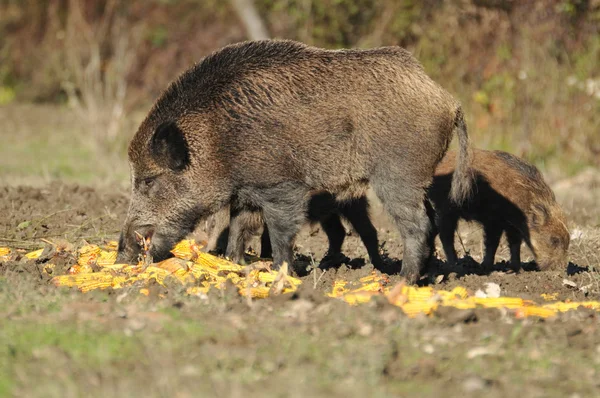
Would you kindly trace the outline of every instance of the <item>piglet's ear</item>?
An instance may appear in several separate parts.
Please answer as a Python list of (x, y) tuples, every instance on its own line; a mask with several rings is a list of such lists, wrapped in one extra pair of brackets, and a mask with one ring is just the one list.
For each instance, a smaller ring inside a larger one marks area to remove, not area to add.
[(189, 150), (183, 133), (174, 122), (165, 122), (158, 126), (154, 133), (150, 143), (150, 152), (156, 163), (163, 167), (169, 168), (175, 171), (180, 171), (187, 167), (190, 161)]
[(531, 215), (532, 219), (531, 220), (533, 225), (537, 227), (538, 226), (543, 226), (547, 221), (549, 217), (549, 213), (545, 206), (538, 204), (533, 204), (531, 207)]

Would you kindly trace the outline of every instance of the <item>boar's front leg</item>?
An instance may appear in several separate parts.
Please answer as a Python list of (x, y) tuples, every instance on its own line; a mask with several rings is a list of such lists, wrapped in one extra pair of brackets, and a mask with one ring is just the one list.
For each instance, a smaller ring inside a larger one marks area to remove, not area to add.
[(297, 234), (301, 227), (306, 221), (309, 192), (307, 188), (299, 184), (289, 183), (283, 183), (273, 187), (267, 188), (258, 188), (246, 195), (253, 198), (253, 203), (262, 209), (264, 220), (267, 226), (273, 253), (273, 268), (278, 269), (283, 263), (287, 263), (291, 270), (293, 267), (293, 251), (294, 241)]

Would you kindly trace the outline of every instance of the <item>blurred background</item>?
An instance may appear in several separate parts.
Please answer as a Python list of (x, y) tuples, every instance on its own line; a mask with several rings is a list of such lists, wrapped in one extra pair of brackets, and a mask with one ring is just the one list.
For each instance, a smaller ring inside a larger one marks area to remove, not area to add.
[(597, 170), (600, 164), (600, 0), (179, 0), (0, 0), (0, 139), (0, 184), (37, 184), (59, 179), (81, 183), (129, 184), (125, 146), (151, 105), (172, 79), (210, 52), (232, 42), (268, 37), (294, 39), (325, 48), (401, 45), (415, 54), (430, 76), (461, 100), (466, 111), (470, 133), (476, 146), (510, 151), (529, 160), (541, 168), (551, 181)]

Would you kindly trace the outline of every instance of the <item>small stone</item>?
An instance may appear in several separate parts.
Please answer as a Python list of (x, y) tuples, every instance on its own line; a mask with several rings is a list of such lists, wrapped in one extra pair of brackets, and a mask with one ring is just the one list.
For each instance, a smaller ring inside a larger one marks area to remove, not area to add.
[(473, 392), (482, 390), (486, 387), (487, 383), (483, 378), (476, 376), (471, 376), (466, 379), (463, 383), (463, 389), (467, 392)]

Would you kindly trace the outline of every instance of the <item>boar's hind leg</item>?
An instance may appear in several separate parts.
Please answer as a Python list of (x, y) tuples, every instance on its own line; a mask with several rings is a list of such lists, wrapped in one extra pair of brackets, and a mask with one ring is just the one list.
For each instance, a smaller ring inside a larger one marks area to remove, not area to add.
[(521, 235), (518, 231), (511, 228), (508, 228), (506, 231), (508, 243), (509, 243), (510, 255), (511, 256), (510, 260), (511, 268), (514, 272), (518, 272), (521, 268), (520, 250), (522, 241)]
[(403, 238), (404, 252), (400, 275), (406, 278), (409, 283), (413, 283), (417, 281), (429, 258), (431, 250), (428, 246), (431, 224), (424, 205), (425, 195), (424, 191), (418, 187), (413, 187), (405, 181), (390, 181), (388, 174), (382, 180), (372, 180), (373, 188), (389, 214), (393, 219)]
[(484, 258), (482, 264), (485, 267), (490, 267), (494, 265), (495, 261), (495, 255), (497, 251), (502, 233), (502, 229), (496, 225), (494, 225), (490, 222), (484, 224), (484, 245), (485, 251)]
[(363, 197), (340, 204), (340, 209), (343, 216), (348, 220), (359, 235), (368, 252), (371, 262), (376, 269), (383, 270), (384, 268), (384, 263), (379, 253), (379, 248), (377, 231), (370, 219), (368, 201), (366, 197)]

